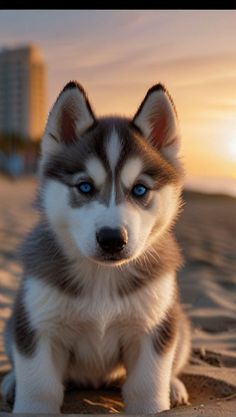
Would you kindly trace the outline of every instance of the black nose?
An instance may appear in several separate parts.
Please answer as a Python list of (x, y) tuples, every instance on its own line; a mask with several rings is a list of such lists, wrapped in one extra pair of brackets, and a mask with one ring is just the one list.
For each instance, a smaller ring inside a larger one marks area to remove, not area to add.
[(128, 235), (126, 229), (123, 227), (114, 229), (106, 227), (105, 227), (101, 229), (100, 230), (96, 236), (98, 242), (101, 248), (105, 251), (109, 253), (113, 253), (120, 252), (124, 247), (127, 243), (128, 239)]

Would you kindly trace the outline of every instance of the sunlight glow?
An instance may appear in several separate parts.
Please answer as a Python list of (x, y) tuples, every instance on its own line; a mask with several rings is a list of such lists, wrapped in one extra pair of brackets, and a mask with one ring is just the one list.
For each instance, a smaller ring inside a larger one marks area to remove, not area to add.
[[(226, 148), (227, 155), (230, 159), (234, 160), (236, 164), (236, 132), (234, 138), (231, 138), (227, 140), (225, 150)], [(236, 165), (235, 166), (235, 177), (236, 175)]]

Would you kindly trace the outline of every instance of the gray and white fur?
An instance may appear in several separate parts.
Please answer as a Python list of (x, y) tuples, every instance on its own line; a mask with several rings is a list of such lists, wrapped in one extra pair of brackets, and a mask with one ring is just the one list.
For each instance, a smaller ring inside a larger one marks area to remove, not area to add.
[(171, 230), (180, 208), (183, 170), (179, 155), (180, 142), (178, 121), (173, 101), (163, 85), (157, 84), (149, 90), (133, 119), (118, 117), (97, 118), (82, 87), (77, 82), (69, 82), (61, 92), (49, 115), (43, 139), (39, 173), (38, 203), (40, 211), (40, 220), (22, 245), (21, 254), (24, 273), (5, 332), (6, 352), (12, 364), (12, 370), (3, 380), (2, 391), (7, 400), (14, 400), (13, 413), (59, 413), (63, 402), (64, 391), (68, 381), (80, 386), (96, 387), (123, 379), (122, 392), (126, 413), (155, 413), (169, 409), (172, 404), (188, 403), (188, 394), (183, 384), (177, 377), (188, 359), (190, 348), (190, 328), (179, 301), (176, 272), (181, 265), (181, 255)]

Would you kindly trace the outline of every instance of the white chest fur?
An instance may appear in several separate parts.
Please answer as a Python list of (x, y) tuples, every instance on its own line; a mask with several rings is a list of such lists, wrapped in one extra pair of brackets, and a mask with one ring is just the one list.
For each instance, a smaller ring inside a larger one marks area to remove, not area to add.
[(57, 346), (60, 345), (65, 353), (69, 351), (73, 353), (75, 361), (80, 368), (80, 381), (85, 382), (90, 368), (92, 372), (94, 385), (98, 381), (103, 373), (110, 371), (119, 359), (119, 352), (122, 340), (129, 344), (137, 335), (150, 330), (157, 324), (173, 300), (174, 282), (172, 275), (166, 275), (128, 296), (121, 297), (111, 291), (112, 287), (104, 276), (94, 277), (94, 284), (91, 291), (82, 296), (75, 297), (69, 296), (37, 279), (33, 278), (26, 280), (25, 285), (24, 300), (31, 324), (40, 334), (49, 336)]

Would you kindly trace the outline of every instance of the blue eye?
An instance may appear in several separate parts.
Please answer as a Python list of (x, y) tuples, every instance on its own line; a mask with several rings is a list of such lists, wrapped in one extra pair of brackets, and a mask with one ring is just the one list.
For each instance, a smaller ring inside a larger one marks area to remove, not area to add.
[(141, 184), (138, 184), (134, 186), (132, 190), (132, 194), (136, 197), (140, 197), (144, 196), (147, 192), (148, 190), (145, 186)]
[(78, 186), (79, 191), (84, 194), (88, 194), (92, 192), (94, 187), (93, 186), (91, 183), (87, 182), (81, 182)]

